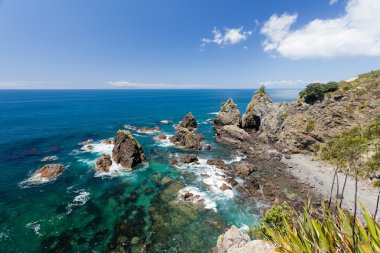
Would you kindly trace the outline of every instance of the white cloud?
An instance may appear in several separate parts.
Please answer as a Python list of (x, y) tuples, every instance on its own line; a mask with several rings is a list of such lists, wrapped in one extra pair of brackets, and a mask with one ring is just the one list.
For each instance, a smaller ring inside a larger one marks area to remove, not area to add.
[(273, 15), (263, 26), (260, 32), (267, 37), (263, 43), (264, 51), (277, 55), (292, 59), (331, 58), (349, 56), (380, 56), (380, 0), (349, 0), (345, 8), (345, 12), (343, 15), (333, 19), (315, 19), (304, 26), (294, 30), (290, 29), (291, 25), (295, 23), (297, 15), (282, 14), (281, 16)]
[(0, 88), (3, 89), (30, 89), (37, 88), (45, 86), (50, 86), (59, 84), (63, 84), (63, 82), (53, 81), (0, 81)]
[(113, 81), (107, 83), (111, 85), (119, 88), (140, 89), (196, 89), (209, 88), (211, 87), (205, 85), (191, 84), (175, 84), (155, 83), (139, 83), (124, 81)]
[(244, 31), (243, 27), (239, 27), (241, 28), (233, 28), (229, 29), (229, 28), (224, 29), (224, 31), (221, 31), (216, 28), (214, 28), (212, 32), (213, 34), (213, 38), (203, 38), (202, 41), (202, 46), (204, 46), (211, 43), (214, 43), (221, 46), (226, 45), (231, 45), (239, 43), (245, 40), (251, 35), (252, 35), (252, 31)]
[(315, 81), (296, 80), (276, 80), (272, 81), (263, 81), (259, 82), (260, 85), (264, 85), (266, 88), (273, 89), (299, 89), (303, 88), (308, 84), (318, 82), (324, 83), (326, 81), (313, 80)]
[(337, 3), (339, 1), (337, 0), (330, 0), (329, 3), (331, 5), (333, 5)]

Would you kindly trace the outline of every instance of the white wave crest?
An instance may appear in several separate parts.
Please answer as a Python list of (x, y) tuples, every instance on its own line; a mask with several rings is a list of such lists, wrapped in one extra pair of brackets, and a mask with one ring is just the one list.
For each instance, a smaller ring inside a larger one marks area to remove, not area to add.
[(67, 209), (67, 214), (69, 214), (72, 212), (73, 208), (73, 207), (80, 206), (84, 205), (89, 199), (90, 193), (85, 191), (86, 190), (82, 189), (74, 192), (79, 194), (78, 195), (74, 197), (73, 202), (69, 204), (68, 205), (66, 209)]
[[(181, 200), (188, 201), (192, 203), (193, 204), (200, 204), (204, 205), (205, 209), (211, 209), (217, 212), (217, 204), (213, 201), (211, 199), (206, 193), (200, 191), (197, 187), (187, 186), (179, 191), (178, 194), (178, 198)], [(187, 200), (184, 200), (184, 196), (189, 193), (193, 194), (192, 195), (192, 197)]]

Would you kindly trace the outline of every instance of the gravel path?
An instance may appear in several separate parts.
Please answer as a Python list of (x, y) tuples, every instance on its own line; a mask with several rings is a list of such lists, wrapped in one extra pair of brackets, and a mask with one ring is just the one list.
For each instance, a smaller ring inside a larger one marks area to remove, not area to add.
[[(332, 165), (327, 165), (319, 161), (314, 161), (310, 156), (299, 154), (294, 154), (289, 160), (283, 157), (282, 162), (288, 165), (289, 171), (303, 182), (309, 185), (315, 190), (320, 193), (328, 199), (330, 195), (331, 188), (334, 172)], [(360, 181), (358, 183), (358, 198), (367, 208), (373, 214), (376, 208), (376, 205), (378, 190), (364, 182)], [(353, 177), (348, 177), (345, 190), (343, 202), (343, 208), (353, 211), (354, 205), (355, 181)], [(338, 173), (340, 193), (344, 182), (344, 173)], [(336, 186), (334, 186), (334, 191), (336, 196)], [(379, 219), (379, 213), (376, 218)]]

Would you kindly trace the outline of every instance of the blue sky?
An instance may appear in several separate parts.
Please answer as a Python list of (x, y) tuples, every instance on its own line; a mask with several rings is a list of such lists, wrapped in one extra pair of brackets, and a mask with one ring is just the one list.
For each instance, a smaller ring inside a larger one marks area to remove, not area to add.
[(380, 68), (380, 25), (380, 0), (320, 0), (316, 1), (294, 0), (104, 0), (64, 0), (60, 1), (42, 0), (2, 0), (0, 6), (0, 88), (165, 88), (254, 88), (264, 84), (271, 88), (298, 88), (315, 81), (343, 80), (360, 73)]

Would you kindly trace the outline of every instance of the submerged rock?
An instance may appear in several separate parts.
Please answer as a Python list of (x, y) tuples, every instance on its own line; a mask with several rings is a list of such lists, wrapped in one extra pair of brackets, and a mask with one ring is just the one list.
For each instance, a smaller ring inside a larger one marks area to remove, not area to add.
[(210, 144), (206, 144), (204, 145), (203, 145), (202, 149), (205, 150), (211, 150), (212, 146)]
[(118, 164), (122, 166), (127, 169), (131, 169), (137, 165), (145, 161), (145, 155), (143, 150), (141, 146), (135, 139), (129, 131), (125, 130), (119, 130), (115, 138), (114, 143), (114, 147), (112, 151), (112, 159)]
[(64, 166), (61, 164), (46, 164), (41, 168), (37, 170), (37, 171), (33, 173), (33, 176), (38, 176), (42, 178), (49, 179), (51, 179), (60, 175), (64, 170)]
[(237, 105), (234, 103), (232, 98), (230, 98), (229, 100), (222, 105), (220, 111), (217, 116), (214, 122), (216, 126), (235, 125), (240, 127), (241, 123), (241, 119), (240, 112)]
[(160, 134), (158, 138), (161, 140), (163, 140), (167, 139), (167, 136), (165, 134), (161, 134), (161, 136)]
[(190, 112), (189, 112), (180, 123), (179, 126), (180, 127), (190, 129), (195, 129), (199, 126), (198, 125), (192, 113)]
[(96, 162), (96, 168), (97, 170), (101, 170), (105, 172), (109, 172), (109, 170), (112, 164), (111, 156), (109, 155), (102, 155), (101, 158), (100, 156)]

